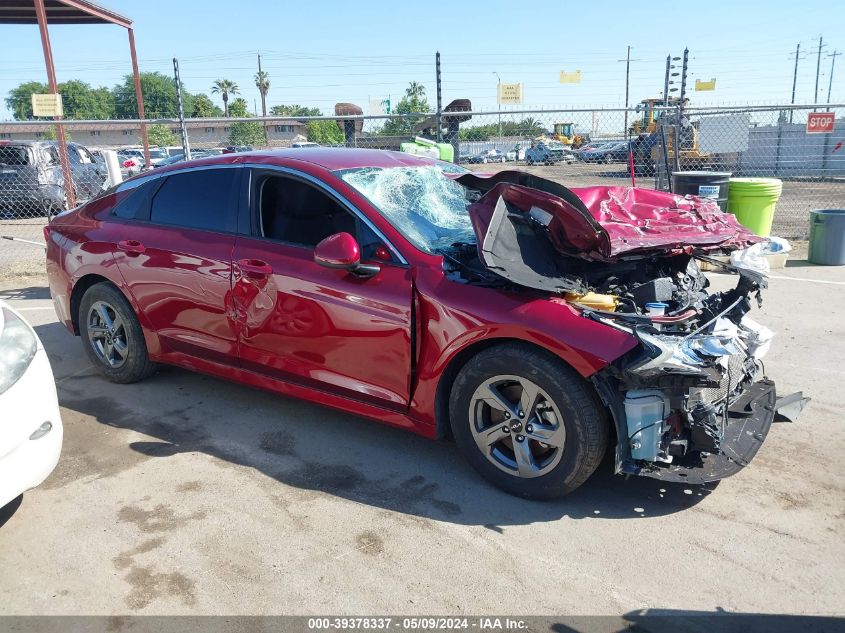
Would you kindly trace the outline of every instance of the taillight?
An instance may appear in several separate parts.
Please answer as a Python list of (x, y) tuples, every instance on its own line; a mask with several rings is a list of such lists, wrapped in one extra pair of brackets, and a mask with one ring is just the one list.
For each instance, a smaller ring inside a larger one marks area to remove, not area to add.
[(124, 161), (122, 166), (126, 168), (131, 168), (135, 166), (135, 162), (133, 160), (129, 159)]
[(43, 234), (45, 242), (49, 242), (50, 229), (50, 225), (45, 225), (43, 228)]

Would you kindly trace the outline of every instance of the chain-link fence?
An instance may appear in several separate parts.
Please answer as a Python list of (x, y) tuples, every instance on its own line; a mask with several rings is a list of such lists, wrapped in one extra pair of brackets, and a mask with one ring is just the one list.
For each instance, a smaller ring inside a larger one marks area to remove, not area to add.
[[(458, 111), (392, 116), (293, 117), (190, 119), (183, 123), (192, 158), (248, 149), (296, 148), (304, 152), (313, 144), (400, 150), (414, 144), (415, 136), (437, 140), (451, 146), (454, 162), (474, 171), (489, 172), (517, 168), (575, 187), (598, 185), (670, 188), (668, 173), (680, 170), (717, 170), (731, 172), (734, 176), (775, 177), (784, 181), (772, 233), (789, 238), (806, 238), (811, 208), (845, 207), (845, 105), (819, 107), (801, 106), (690, 108), (665, 107), (657, 101), (632, 109), (586, 109), (485, 112)], [(0, 122), (0, 237), (0, 272), (7, 274), (42, 272), (44, 251), (33, 243), (42, 240), (42, 228), (52, 214), (68, 205), (56, 141), (47, 140), (54, 132), (53, 123), (39, 122)], [(75, 198), (81, 203), (109, 185), (102, 149), (117, 150), (123, 177), (185, 159), (179, 120), (145, 121), (154, 145), (147, 166), (140, 142), (141, 120), (112, 121), (66, 121), (63, 126), (74, 142), (67, 144)], [(830, 107), (836, 121), (832, 133), (806, 134), (808, 113)]]

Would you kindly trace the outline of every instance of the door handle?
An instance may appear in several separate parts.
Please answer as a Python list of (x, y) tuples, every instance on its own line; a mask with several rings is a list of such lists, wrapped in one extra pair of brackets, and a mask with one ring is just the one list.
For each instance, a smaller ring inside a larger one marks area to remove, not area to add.
[(241, 259), (237, 261), (238, 267), (245, 273), (252, 275), (266, 276), (273, 274), (273, 268), (267, 263), (261, 260), (255, 259)]
[(141, 254), (145, 252), (146, 248), (142, 243), (136, 240), (123, 240), (118, 243), (118, 248), (122, 251), (129, 253)]

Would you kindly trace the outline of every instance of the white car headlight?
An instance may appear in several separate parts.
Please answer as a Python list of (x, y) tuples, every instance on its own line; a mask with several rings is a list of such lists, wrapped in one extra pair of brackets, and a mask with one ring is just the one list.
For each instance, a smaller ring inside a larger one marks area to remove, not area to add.
[(37, 351), (37, 339), (27, 323), (26, 323), (10, 310), (3, 308), (0, 312), (2, 312), (2, 323), (0, 333), (0, 395), (6, 391), (19, 380), (29, 366)]

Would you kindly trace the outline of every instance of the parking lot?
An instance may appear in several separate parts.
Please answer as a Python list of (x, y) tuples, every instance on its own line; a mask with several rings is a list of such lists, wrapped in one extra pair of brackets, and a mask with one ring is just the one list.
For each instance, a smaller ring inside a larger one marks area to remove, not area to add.
[[(483, 483), (448, 442), (434, 442), (341, 413), (175, 368), (165, 368), (143, 383), (117, 386), (99, 377), (82, 354), (81, 343), (57, 323), (43, 277), (18, 277), (0, 281), (0, 294), (34, 323), (53, 364), (65, 428), (64, 455), (50, 479), (0, 515), (0, 614), (316, 614), (421, 613), (606, 614), (648, 609), (751, 613), (842, 613), (845, 576), (845, 471), (841, 468), (845, 437), (841, 419), (842, 350), (845, 279), (842, 269), (810, 266), (797, 255), (785, 270), (774, 271), (759, 319), (778, 333), (765, 367), (784, 393), (802, 389), (813, 399), (797, 424), (776, 424), (754, 462), (734, 478), (703, 488), (612, 476), (608, 459), (585, 486), (561, 502), (539, 503), (514, 499)], [(714, 275), (715, 286), (730, 284), (731, 278)]]

